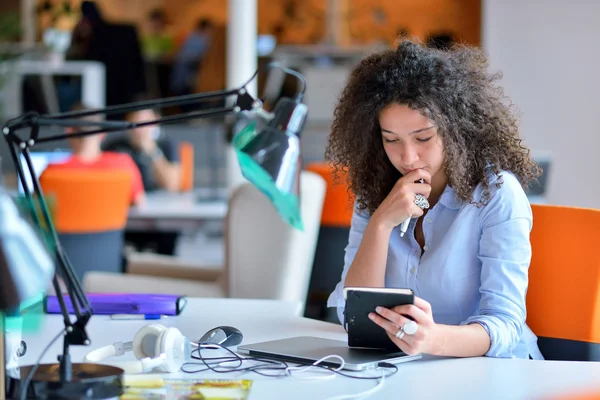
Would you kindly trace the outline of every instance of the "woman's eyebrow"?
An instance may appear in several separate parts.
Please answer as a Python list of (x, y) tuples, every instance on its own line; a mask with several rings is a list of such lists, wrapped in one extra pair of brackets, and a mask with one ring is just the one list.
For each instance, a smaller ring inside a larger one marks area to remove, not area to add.
[[(432, 126), (426, 127), (420, 129), (414, 130), (416, 131), (409, 132), (409, 135), (420, 133), (431, 129), (436, 127), (433, 124)], [(381, 127), (381, 131), (387, 133), (398, 135), (398, 134), (392, 131), (382, 128)]]

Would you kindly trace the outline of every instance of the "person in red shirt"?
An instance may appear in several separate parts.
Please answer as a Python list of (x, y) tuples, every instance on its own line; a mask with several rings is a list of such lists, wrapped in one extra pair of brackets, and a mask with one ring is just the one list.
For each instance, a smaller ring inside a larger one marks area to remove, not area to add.
[[(74, 169), (124, 169), (130, 171), (133, 178), (131, 203), (134, 205), (139, 205), (145, 202), (145, 194), (140, 171), (129, 154), (102, 151), (101, 146), (105, 133), (81, 137), (75, 137), (69, 138), (69, 142), (73, 150), (72, 156), (63, 162), (48, 165), (45, 171), (49, 169), (65, 168)], [(66, 134), (80, 132), (85, 129), (90, 131), (94, 127), (80, 128), (70, 127), (65, 129)], [(95, 115), (93, 116), (83, 117), (89, 120), (100, 120), (101, 116)], [(78, 104), (73, 110), (84, 110), (89, 109)]]

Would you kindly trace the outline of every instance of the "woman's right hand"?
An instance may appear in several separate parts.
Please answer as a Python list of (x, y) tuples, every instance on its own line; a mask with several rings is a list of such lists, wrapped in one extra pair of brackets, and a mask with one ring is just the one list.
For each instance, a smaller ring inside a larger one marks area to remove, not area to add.
[[(427, 198), (429, 197), (431, 190), (431, 176), (428, 171), (422, 169), (418, 169), (410, 172), (398, 180), (390, 192), (373, 214), (371, 219), (374, 219), (388, 228), (391, 229), (399, 225), (408, 218), (423, 216), (424, 211), (415, 204), (416, 195), (420, 194)], [(423, 179), (424, 183), (419, 183), (419, 179)]]

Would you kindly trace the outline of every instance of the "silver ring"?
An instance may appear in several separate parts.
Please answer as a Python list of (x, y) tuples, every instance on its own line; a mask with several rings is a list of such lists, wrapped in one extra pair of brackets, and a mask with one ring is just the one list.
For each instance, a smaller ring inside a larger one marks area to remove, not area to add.
[(396, 333), (395, 336), (397, 339), (401, 340), (405, 334), (405, 332), (401, 326)]
[(428, 200), (421, 194), (416, 194), (414, 202), (416, 205), (422, 209), (428, 209), (430, 206)]
[(408, 335), (413, 335), (417, 332), (418, 328), (418, 326), (416, 322), (411, 320), (405, 323), (402, 328), (401, 328), (404, 333)]

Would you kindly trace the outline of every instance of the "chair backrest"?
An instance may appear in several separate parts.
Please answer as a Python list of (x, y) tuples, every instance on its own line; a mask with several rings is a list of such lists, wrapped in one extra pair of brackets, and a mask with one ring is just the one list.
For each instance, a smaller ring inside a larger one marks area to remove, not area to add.
[(303, 231), (291, 227), (278, 215), (268, 198), (248, 182), (240, 185), (233, 192), (229, 202), (229, 208), (226, 225), (226, 244), (225, 291), (228, 297), (243, 298), (261, 298), (297, 301), (305, 304), (319, 229), (325, 191), (325, 182), (319, 175), (304, 170), (301, 174), (301, 211), (304, 227)]
[(189, 191), (193, 189), (194, 185), (194, 148), (192, 144), (188, 142), (180, 142), (180, 156), (181, 174), (181, 178), (180, 191)]
[(121, 272), (123, 267), (122, 253), (123, 243), (123, 231), (126, 224), (132, 191), (132, 177), (129, 171), (117, 169), (95, 170), (73, 169), (55, 169), (49, 168), (40, 176), (40, 183), (46, 196), (52, 196), (54, 204), (54, 224), (63, 247), (80, 280), (88, 270)]
[(49, 168), (40, 176), (40, 184), (46, 196), (52, 196), (56, 202), (55, 217), (54, 223), (57, 230), (62, 233), (86, 233), (111, 230), (123, 229), (127, 220), (132, 188), (132, 177), (128, 170), (114, 169), (93, 170), (79, 169), (58, 169)]
[(326, 181), (326, 193), (324, 203), (321, 223), (323, 226), (344, 227), (350, 227), (353, 210), (354, 198), (349, 192), (343, 176), (341, 176), (339, 182), (334, 182), (334, 172), (333, 168), (330, 164), (321, 162), (314, 162), (306, 165), (306, 170), (319, 174)]
[(538, 342), (543, 355), (548, 359), (575, 360), (591, 360), (600, 361), (600, 253), (597, 248), (600, 237), (600, 210), (546, 205), (532, 205), (533, 215), (533, 228), (531, 233), (532, 259), (529, 271), (529, 286), (527, 294), (527, 323), (539, 338)]

